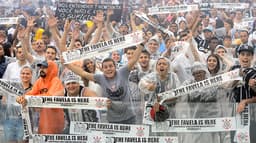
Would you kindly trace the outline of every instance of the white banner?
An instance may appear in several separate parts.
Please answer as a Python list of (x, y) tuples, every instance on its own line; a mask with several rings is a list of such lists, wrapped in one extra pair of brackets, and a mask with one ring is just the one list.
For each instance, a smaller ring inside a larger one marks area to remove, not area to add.
[(158, 24), (153, 23), (147, 16), (145, 13), (140, 12), (136, 11), (135, 14), (135, 15), (145, 22), (152, 26), (153, 27), (159, 30), (160, 30), (165, 33), (169, 35), (170, 36), (174, 36), (173, 32), (172, 32), (169, 30), (163, 27)]
[(28, 111), (28, 107), (22, 107), (22, 113), (21, 111), (22, 119), (23, 123), (24, 133), (23, 139), (25, 140), (29, 140), (30, 136), (31, 138), (32, 132), (32, 128), (29, 115)]
[(5, 18), (0, 18), (0, 25), (3, 24), (17, 24), (18, 22), (18, 17), (3, 17)]
[(83, 109), (102, 110), (107, 110), (107, 106), (106, 101), (109, 99), (102, 97), (73, 97), (55, 96), (26, 96), (27, 102), (28, 100), (27, 106), (29, 107), (33, 107), (52, 108), (59, 108), (78, 109)]
[(153, 7), (147, 9), (149, 10), (148, 15), (166, 14), (171, 13), (189, 12), (190, 11), (198, 10), (198, 5), (177, 5), (173, 6), (169, 6)]
[[(13, 93), (17, 95), (23, 95), (23, 92), (17, 88), (10, 84), (10, 81), (2, 80), (1, 78), (0, 83), (0, 90), (2, 91), (6, 91), (8, 94), (8, 92)], [(12, 95), (14, 94), (9, 94)]]
[(101, 133), (111, 135), (109, 134), (116, 136), (123, 136), (127, 135), (137, 137), (149, 136), (149, 126), (145, 125), (137, 125), (119, 124), (102, 123), (88, 122), (77, 122), (71, 121), (70, 126), (70, 134), (87, 134), (85, 135), (92, 134), (96, 134), (94, 135), (101, 134)]
[(239, 75), (240, 71), (241, 70), (237, 69), (226, 73), (209, 78), (198, 82), (193, 83), (188, 85), (182, 86), (173, 90), (164, 92), (163, 93), (159, 93), (158, 95), (161, 99), (160, 104), (162, 104), (165, 100), (170, 99), (171, 99), (196, 91), (207, 88), (223, 84), (223, 83), (234, 80), (242, 80), (242, 77)]
[(29, 143), (50, 143), (54, 142), (58, 143), (61, 142), (67, 142), (72, 143), (70, 142), (74, 143), (77, 142), (82, 143), (80, 142), (85, 143), (90, 143), (87, 135), (67, 135), (61, 134), (63, 135), (59, 134), (33, 134), (32, 139), (29, 140)]
[(224, 9), (245, 9), (249, 8), (249, 3), (213, 3), (212, 6), (213, 4), (213, 8)]
[(256, 18), (254, 17), (251, 17), (247, 18), (243, 18), (241, 23), (239, 23), (236, 25), (236, 29), (240, 30), (244, 29), (248, 29), (252, 27), (253, 25), (253, 23)]
[(138, 137), (127, 136), (123, 137), (108, 137), (108, 141), (110, 141), (105, 143), (178, 143), (178, 137), (171, 136), (165, 137), (167, 136), (154, 136), (142, 137)]
[(233, 131), (237, 129), (236, 124), (236, 118), (234, 117), (226, 117), (224, 118), (209, 118), (189, 119), (168, 119), (164, 122), (153, 122), (152, 127), (152, 132), (214, 132), (229, 131)]
[[(0, 83), (0, 91), (4, 92), (3, 96), (4, 95), (9, 97), (6, 98), (10, 98), (11, 101), (15, 101), (16, 98), (20, 95), (23, 95), (23, 92), (14, 86), (10, 84), (12, 83), (10, 81), (2, 80), (1, 78)], [(28, 108), (24, 107), (22, 107), (22, 111), (21, 112), (23, 125), (24, 133), (23, 139), (28, 139), (32, 130), (31, 131), (31, 126), (29, 117), (27, 112), (28, 110)], [(18, 105), (18, 103), (11, 103), (14, 105)], [(11, 99), (11, 98), (15, 98), (15, 99)]]
[(250, 143), (250, 116), (249, 105), (247, 105), (244, 110), (244, 111), (239, 114), (237, 114), (237, 128), (238, 128), (235, 134), (235, 138), (234, 140), (238, 143)]
[(62, 53), (62, 55), (64, 59), (66, 64), (69, 63), (79, 60), (94, 57), (97, 55), (107, 53), (118, 50), (133, 46), (135, 46), (143, 42), (143, 33), (142, 31), (138, 31), (138, 32), (133, 33), (123, 36), (106, 41), (97, 43), (98, 44), (90, 45), (86, 45), (85, 47), (77, 49), (69, 50)]
[(178, 143), (178, 137), (172, 136), (155, 136), (139, 137), (135, 137), (130, 135), (128, 136), (112, 136), (96, 135), (59, 135), (55, 134), (51, 135), (47, 134), (35, 134), (29, 141), (29, 143), (51, 143), (55, 142), (60, 143), (60, 142), (67, 143), (77, 143), (75, 142), (84, 143)]

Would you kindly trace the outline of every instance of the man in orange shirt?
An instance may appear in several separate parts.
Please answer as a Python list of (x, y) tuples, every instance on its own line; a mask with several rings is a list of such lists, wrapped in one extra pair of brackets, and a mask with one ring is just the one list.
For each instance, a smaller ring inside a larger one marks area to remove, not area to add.
[[(40, 77), (35, 83), (33, 87), (30, 91), (26, 93), (26, 95), (33, 96), (50, 96), (55, 95), (56, 92), (62, 91), (65, 89), (64, 88), (61, 81), (57, 76), (58, 70), (57, 65), (52, 61), (44, 61), (40, 63), (36, 66), (40, 67)], [(38, 133), (41, 134), (57, 134), (62, 132), (64, 127), (64, 113), (63, 109), (49, 108), (44, 108), (40, 110), (39, 129)], [(16, 99), (18, 103), (23, 104), (21, 105), (25, 106), (27, 102), (24, 95)]]

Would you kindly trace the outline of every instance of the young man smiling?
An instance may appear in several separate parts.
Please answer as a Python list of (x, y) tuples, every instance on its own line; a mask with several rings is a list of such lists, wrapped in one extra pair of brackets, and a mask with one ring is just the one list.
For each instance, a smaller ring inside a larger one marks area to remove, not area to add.
[(141, 52), (144, 47), (144, 45), (138, 45), (136, 50), (134, 52), (133, 57), (129, 60), (127, 64), (118, 69), (117, 68), (115, 63), (113, 59), (109, 58), (104, 59), (102, 63), (102, 68), (103, 74), (95, 74), (89, 73), (85, 71), (81, 68), (77, 66), (70, 64), (66, 65), (66, 67), (73, 71), (76, 74), (84, 78), (89, 80), (94, 81), (99, 84), (102, 88), (103, 92), (102, 96), (105, 97), (109, 98), (108, 105), (107, 118), (108, 122), (112, 123), (131, 124), (135, 123), (136, 119), (135, 113), (133, 107), (133, 105), (131, 101), (131, 94), (128, 85), (128, 77), (135, 64), (139, 58), (139, 56)]
[[(255, 103), (256, 101), (256, 69), (254, 68), (252, 68), (252, 62), (253, 58), (254, 50), (252, 47), (247, 45), (248, 44), (242, 44), (244, 45), (240, 45), (240, 46), (237, 51), (238, 51), (239, 55), (238, 54), (239, 63), (240, 65), (235, 67), (240, 68), (241, 68), (243, 75), (244, 84), (240, 85), (234, 87), (233, 92), (233, 100), (238, 103), (237, 110), (236, 108), (237, 113), (239, 113), (243, 112), (246, 106), (250, 103)], [(256, 138), (251, 134), (255, 132), (255, 125), (256, 123), (254, 118), (254, 120), (250, 119), (250, 133), (251, 133), (250, 137), (250, 141), (252, 142), (256, 142)], [(254, 105), (249, 107), (253, 107), (254, 109)], [(248, 114), (252, 115), (251, 113)]]

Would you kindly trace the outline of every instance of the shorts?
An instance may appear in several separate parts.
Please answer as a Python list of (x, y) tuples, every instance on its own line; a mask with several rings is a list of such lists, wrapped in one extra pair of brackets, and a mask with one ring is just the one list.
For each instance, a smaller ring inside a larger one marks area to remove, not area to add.
[(24, 134), (24, 130), (23, 123), (21, 118), (17, 118), (13, 119), (6, 119), (4, 122), (4, 128), (5, 140), (8, 141), (22, 141), (23, 139)]

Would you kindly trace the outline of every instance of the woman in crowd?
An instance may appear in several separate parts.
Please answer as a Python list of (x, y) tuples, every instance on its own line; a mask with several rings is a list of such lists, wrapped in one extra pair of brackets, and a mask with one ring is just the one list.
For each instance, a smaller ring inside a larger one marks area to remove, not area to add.
[[(96, 66), (95, 62), (91, 59), (85, 59), (83, 62), (83, 67), (84, 71), (88, 72), (89, 73), (95, 74), (97, 73), (101, 73), (96, 67)], [(87, 79), (83, 78), (84, 86), (85, 86), (94, 91), (95, 93), (96, 91), (97, 96), (102, 96), (102, 90), (99, 84), (96, 83)]]
[(221, 73), (222, 65), (218, 55), (214, 54), (212, 54), (208, 56), (207, 59), (207, 67), (209, 72), (211, 76), (214, 76), (220, 73)]
[(111, 52), (111, 58), (115, 61), (117, 68), (121, 67), (123, 65), (122, 62), (122, 58), (121, 60), (122, 54), (121, 50), (119, 50)]
[[(16, 96), (12, 96), (16, 93), (12, 94), (11, 94), (7, 92), (4, 97), (7, 97), (2, 101), (7, 102), (4, 104), (7, 104), (6, 114), (6, 118), (4, 122), (4, 130), (5, 138), (6, 142), (11, 143), (21, 143), (23, 142), (24, 130), (23, 122), (21, 116), (21, 105), (17, 103), (16, 102)], [(21, 81), (22, 82), (10, 82), (11, 85), (15, 87), (21, 91), (25, 93), (31, 89), (32, 87), (31, 81), (32, 79), (32, 70), (30, 67), (26, 66), (23, 66), (20, 73)]]

